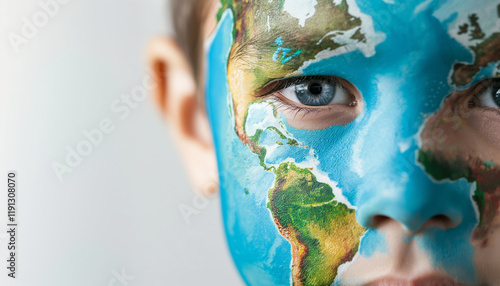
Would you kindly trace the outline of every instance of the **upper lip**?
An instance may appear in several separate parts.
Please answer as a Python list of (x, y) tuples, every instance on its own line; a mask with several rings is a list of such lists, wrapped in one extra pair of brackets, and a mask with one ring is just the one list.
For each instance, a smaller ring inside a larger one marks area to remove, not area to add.
[(464, 285), (445, 275), (433, 274), (410, 279), (407, 279), (399, 277), (387, 276), (376, 279), (371, 282), (364, 284), (364, 286), (455, 286)]

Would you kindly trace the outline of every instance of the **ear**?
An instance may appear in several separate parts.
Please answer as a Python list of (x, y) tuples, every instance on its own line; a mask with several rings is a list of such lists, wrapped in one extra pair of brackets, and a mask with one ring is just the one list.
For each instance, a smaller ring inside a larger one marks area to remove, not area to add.
[(210, 128), (206, 112), (201, 104), (201, 100), (197, 95), (198, 88), (193, 76), (193, 72), (184, 54), (173, 39), (167, 38), (157, 38), (150, 43), (148, 51), (149, 64), (153, 72), (155, 83), (153, 94), (155, 101), (168, 124), (179, 149), (193, 187), (204, 195), (212, 195), (218, 191), (218, 178), (215, 152)]

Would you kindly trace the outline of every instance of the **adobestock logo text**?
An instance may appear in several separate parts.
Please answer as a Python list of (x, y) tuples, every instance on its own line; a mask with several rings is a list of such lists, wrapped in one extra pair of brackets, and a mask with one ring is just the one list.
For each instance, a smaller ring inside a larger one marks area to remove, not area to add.
[(9, 41), (15, 53), (17, 54), (21, 45), (29, 44), (29, 41), (36, 37), (42, 28), (46, 27), (50, 20), (50, 19), (55, 17), (60, 11), (61, 5), (65, 5), (71, 1), (69, 0), (40, 0), (38, 3), (39, 9), (29, 17), (22, 17), (21, 20), (22, 24), (19, 32), (9, 32), (8, 37)]
[(115, 131), (117, 126), (118, 122), (126, 120), (131, 115), (132, 111), (139, 107), (141, 102), (145, 100), (153, 88), (155, 84), (153, 76), (149, 72), (143, 78), (141, 84), (134, 86), (129, 93), (122, 94), (113, 100), (110, 106), (110, 114), (118, 118), (114, 120), (109, 117), (105, 117), (100, 120), (96, 127), (89, 129), (84, 129), (81, 133), (83, 138), (75, 144), (65, 146), (65, 154), (62, 160), (52, 162), (52, 168), (59, 182), (62, 182), (67, 174), (72, 173), (77, 167), (81, 165), (85, 158), (91, 155), (95, 149), (105, 141), (107, 137)]

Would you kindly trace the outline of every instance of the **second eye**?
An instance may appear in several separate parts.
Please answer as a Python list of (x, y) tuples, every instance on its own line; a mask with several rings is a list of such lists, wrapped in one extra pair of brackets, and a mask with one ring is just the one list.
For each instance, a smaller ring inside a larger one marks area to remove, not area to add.
[(309, 80), (306, 80), (290, 86), (277, 92), (287, 99), (296, 103), (308, 106), (322, 106), (334, 104), (349, 104), (350, 96), (340, 84), (328, 80), (320, 79), (313, 79)]
[(500, 81), (497, 79), (492, 79), (489, 87), (478, 95), (476, 95), (476, 96), (479, 101), (479, 106), (487, 107), (492, 108), (500, 108)]

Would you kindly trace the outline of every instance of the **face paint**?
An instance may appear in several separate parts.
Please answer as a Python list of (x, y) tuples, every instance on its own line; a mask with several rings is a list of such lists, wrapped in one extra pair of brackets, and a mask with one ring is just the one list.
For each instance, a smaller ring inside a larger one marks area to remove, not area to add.
[[(207, 48), (207, 109), (213, 131), (221, 177), (221, 200), (229, 247), (240, 273), (249, 285), (355, 285), (369, 283), (390, 274), (415, 278), (438, 274), (464, 284), (495, 283), (496, 274), (484, 270), (500, 253), (496, 224), (500, 205), (500, 127), (497, 80), (487, 79), (495, 76), (500, 53), (495, 44), (499, 40), (498, 2), (483, 0), (481, 5), (460, 3), (459, 1), (422, 1), (421, 3), (386, 3), (382, 1), (222, 1), (218, 27)], [(483, 249), (499, 249), (498, 253), (489, 253)]]

